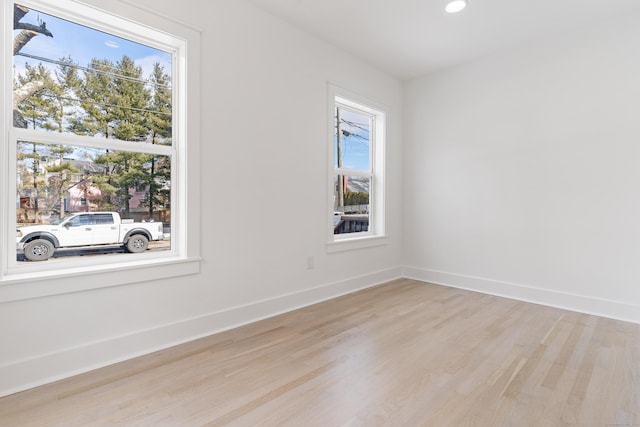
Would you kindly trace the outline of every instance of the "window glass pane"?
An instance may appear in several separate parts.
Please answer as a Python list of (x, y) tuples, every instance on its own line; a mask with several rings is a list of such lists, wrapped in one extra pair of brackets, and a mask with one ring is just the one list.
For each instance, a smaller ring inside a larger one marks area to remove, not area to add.
[(339, 234), (359, 232), (366, 232), (369, 228), (370, 196), (370, 178), (338, 175), (334, 179), (334, 234)]
[(361, 170), (371, 170), (371, 142), (370, 131), (372, 122), (371, 116), (338, 106), (336, 108), (336, 121), (334, 139), (334, 167)]
[(19, 31), (14, 32), (14, 58), (13, 69), (15, 109), (13, 123), (15, 127), (165, 145), (171, 145), (172, 98), (171, 91), (171, 70), (172, 54), (62, 19), (16, 4), (14, 8), (14, 21), (18, 22)]
[(94, 219), (96, 224), (113, 224), (114, 220), (112, 215), (104, 214), (96, 214), (92, 216)]
[(93, 218), (89, 216), (85, 215), (81, 216), (77, 216), (70, 220), (68, 223), (70, 227), (76, 227), (94, 224), (92, 220)]
[[(109, 244), (123, 244), (124, 227), (139, 227), (153, 229), (152, 239), (163, 238), (158, 242), (151, 242), (149, 248), (156, 250), (170, 250), (170, 205), (171, 156), (82, 147), (70, 145), (55, 145), (29, 141), (19, 141), (17, 145), (16, 210), (17, 225), (23, 237), (36, 230), (50, 232), (54, 235), (67, 232), (75, 225), (95, 225), (92, 236), (75, 236), (70, 246), (91, 246)], [(98, 211), (105, 212), (115, 212), (117, 216), (106, 214), (76, 216), (69, 223), (70, 227), (53, 230), (38, 227), (59, 223), (66, 216)], [(21, 254), (19, 245), (18, 260), (25, 259)], [(123, 227), (113, 222), (119, 222), (122, 217)], [(61, 251), (59, 255), (70, 255)], [(73, 254), (86, 254), (77, 251)]]

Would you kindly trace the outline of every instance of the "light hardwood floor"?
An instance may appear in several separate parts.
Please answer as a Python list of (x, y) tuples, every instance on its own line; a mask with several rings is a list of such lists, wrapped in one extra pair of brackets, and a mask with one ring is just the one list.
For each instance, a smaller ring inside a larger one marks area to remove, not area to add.
[(202, 425), (221, 426), (515, 426), (640, 427), (640, 325), (628, 323), (408, 280), (400, 280), (65, 380), (0, 399), (0, 426), (198, 426)]

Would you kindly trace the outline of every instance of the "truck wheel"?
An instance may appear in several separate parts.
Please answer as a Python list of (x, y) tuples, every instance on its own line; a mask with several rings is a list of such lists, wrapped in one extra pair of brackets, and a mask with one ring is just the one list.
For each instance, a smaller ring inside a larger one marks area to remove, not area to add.
[(43, 239), (37, 239), (31, 241), (25, 245), (24, 250), (24, 254), (27, 259), (31, 261), (43, 261), (49, 259), (53, 254), (55, 250), (54, 246), (50, 241)]
[(138, 253), (143, 252), (147, 249), (149, 242), (147, 238), (143, 235), (132, 235), (129, 239), (126, 245), (127, 250), (132, 253)]

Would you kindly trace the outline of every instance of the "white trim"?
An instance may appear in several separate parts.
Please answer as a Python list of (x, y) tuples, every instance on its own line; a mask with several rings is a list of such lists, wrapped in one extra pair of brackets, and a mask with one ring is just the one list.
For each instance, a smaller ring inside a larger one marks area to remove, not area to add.
[(479, 277), (414, 267), (404, 266), (402, 276), (406, 278), (427, 282), (439, 285), (463, 289), (553, 307), (640, 324), (640, 305), (630, 304), (626, 302), (610, 300), (588, 296), (569, 293), (520, 284)]
[(334, 179), (336, 174), (337, 175), (348, 176), (353, 176), (367, 178), (371, 179), (374, 175), (369, 171), (361, 170), (345, 168), (334, 168)]
[[(186, 27), (194, 30), (200, 33), (204, 31), (203, 28), (194, 25), (193, 22), (186, 22), (164, 13), (160, 13), (157, 8), (149, 7), (144, 5), (140, 5), (138, 1), (134, 0), (119, 0), (120, 2), (133, 7), (140, 10), (143, 10), (150, 14), (154, 15), (159, 16), (169, 21), (174, 23), (180, 27)], [(87, 3), (83, 0), (74, 0), (85, 4)]]
[[(12, 94), (12, 77), (10, 73), (12, 62), (12, 45), (13, 37), (7, 37), (10, 33), (8, 28), (13, 28), (12, 12), (13, 3), (4, 2), (0, 7), (1, 31), (3, 35), (0, 40), (2, 40), (0, 48), (0, 75), (3, 94)], [(9, 177), (15, 177), (15, 162), (10, 162), (11, 155), (9, 145), (9, 131), (12, 127), (13, 119), (13, 96), (2, 96), (0, 102), (0, 170), (3, 171), (8, 168)], [(0, 278), (6, 273), (7, 266), (4, 261), (4, 254), (8, 247), (9, 236), (5, 236), (5, 231), (10, 229), (9, 222), (15, 224), (15, 218), (12, 222), (11, 217), (15, 217), (15, 209), (10, 213), (11, 209), (4, 208), (4, 203), (9, 203), (10, 186), (7, 177), (3, 175), (0, 180)], [(11, 3), (11, 11), (9, 5)]]
[(322, 285), (316, 287), (214, 312), (208, 313), (147, 329), (135, 331), (107, 339), (83, 344), (2, 364), (0, 368), (0, 397), (123, 361), (205, 337), (257, 321), (388, 282), (400, 278), (401, 268), (397, 267)]
[(341, 252), (385, 245), (389, 243), (389, 238), (386, 236), (379, 236), (366, 233), (358, 233), (358, 235), (340, 240), (339, 236), (331, 242), (327, 243), (327, 252), (332, 253)]
[[(16, 275), (2, 282), (0, 288), (0, 303), (58, 295), (109, 287), (119, 286), (199, 273), (200, 264), (199, 259), (186, 259), (182, 260), (173, 258), (159, 259), (155, 258), (151, 260), (115, 263), (109, 266), (101, 266), (99, 274), (95, 274), (95, 270), (88, 267), (68, 269), (57, 275), (44, 271), (36, 275), (30, 272), (24, 276)], [(59, 277), (64, 280), (56, 281)], [(86, 279), (90, 275), (90, 280)]]

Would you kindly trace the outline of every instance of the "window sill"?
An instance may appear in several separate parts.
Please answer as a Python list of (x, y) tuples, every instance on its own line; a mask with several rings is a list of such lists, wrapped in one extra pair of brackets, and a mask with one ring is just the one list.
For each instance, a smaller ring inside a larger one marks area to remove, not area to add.
[(45, 275), (28, 273), (5, 276), (0, 282), (0, 303), (64, 294), (102, 288), (156, 280), (199, 273), (200, 267), (200, 258), (190, 258), (186, 259), (174, 258), (164, 258), (133, 263), (117, 264), (107, 267), (87, 267), (70, 270), (66, 269), (59, 274), (51, 274)]
[(337, 240), (327, 243), (327, 253), (333, 253), (354, 250), (371, 247), (387, 245), (389, 240), (387, 236), (373, 236), (356, 237)]

